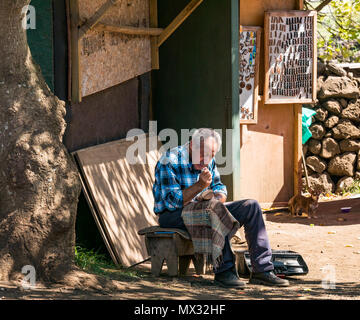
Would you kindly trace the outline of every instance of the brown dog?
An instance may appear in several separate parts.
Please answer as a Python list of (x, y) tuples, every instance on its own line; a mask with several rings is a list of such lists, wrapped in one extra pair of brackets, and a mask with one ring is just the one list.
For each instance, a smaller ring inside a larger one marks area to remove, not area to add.
[(320, 190), (314, 190), (310, 189), (309, 191), (310, 195), (308, 197), (301, 194), (301, 192), (291, 198), (288, 203), (289, 210), (291, 215), (294, 216), (300, 216), (304, 213), (308, 214), (308, 218), (315, 217), (315, 214), (318, 207), (318, 203), (320, 194)]

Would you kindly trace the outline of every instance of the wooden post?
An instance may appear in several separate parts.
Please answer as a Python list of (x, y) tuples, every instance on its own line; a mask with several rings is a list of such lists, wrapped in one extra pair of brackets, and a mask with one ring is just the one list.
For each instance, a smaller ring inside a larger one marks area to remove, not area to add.
[(294, 160), (294, 195), (301, 191), (302, 179), (301, 181), (302, 175), (301, 163), (302, 147), (302, 104), (294, 104)]
[(73, 103), (77, 103), (81, 102), (81, 83), (80, 60), (80, 54), (79, 31), (79, 9), (78, 0), (69, 0), (70, 10), (71, 37), (71, 100)]
[(298, 4), (297, 5), (299, 10), (304, 10), (304, 0), (297, 0)]
[[(302, 104), (294, 104), (293, 109), (294, 107), (294, 183), (293, 187), (294, 191), (294, 195), (301, 192), (302, 182), (302, 171), (301, 167), (302, 153)], [(297, 0), (297, 5), (299, 10), (304, 10), (304, 0)]]

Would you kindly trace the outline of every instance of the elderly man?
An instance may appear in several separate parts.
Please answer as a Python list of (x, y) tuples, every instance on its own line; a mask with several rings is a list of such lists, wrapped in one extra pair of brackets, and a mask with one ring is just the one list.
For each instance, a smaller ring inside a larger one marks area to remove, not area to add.
[[(250, 277), (250, 283), (255, 283), (276, 286), (288, 286), (289, 282), (276, 276), (273, 271), (274, 267), (271, 261), (271, 250), (262, 215), (262, 211), (257, 201), (253, 200), (245, 200), (230, 202), (226, 202), (227, 192), (226, 187), (221, 181), (215, 162), (214, 157), (221, 147), (221, 139), (219, 134), (212, 129), (202, 128), (194, 133), (190, 142), (172, 149), (163, 154), (156, 166), (155, 173), (155, 180), (153, 191), (155, 202), (154, 211), (159, 217), (159, 223), (161, 227), (187, 229), (181, 216), (183, 208), (192, 201), (195, 201), (197, 196), (206, 189), (212, 189), (217, 200), (224, 204), (233, 217), (244, 227), (253, 271)], [(215, 271), (215, 282), (225, 287), (244, 288), (245, 283), (240, 281), (235, 266), (235, 258), (232, 252), (228, 237), (226, 237), (222, 253), (223, 261)]]

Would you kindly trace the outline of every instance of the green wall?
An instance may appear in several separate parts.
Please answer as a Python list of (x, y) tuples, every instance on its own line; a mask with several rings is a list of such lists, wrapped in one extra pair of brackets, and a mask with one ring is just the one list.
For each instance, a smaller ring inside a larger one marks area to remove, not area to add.
[[(211, 127), (217, 129), (234, 128), (233, 137), (233, 158), (234, 170), (232, 175), (222, 177), (223, 182), (227, 184), (230, 198), (237, 193), (240, 147), (240, 143), (238, 115), (238, 91), (237, 87), (238, 61), (238, 0), (205, 0), (160, 48), (160, 70), (154, 72), (154, 96), (153, 105), (154, 119), (158, 121), (158, 130), (165, 128), (174, 128), (180, 136), (180, 130), (204, 127)], [(172, 20), (187, 4), (189, 0), (158, 0), (159, 27), (166, 27)]]
[(27, 32), (28, 42), (33, 58), (40, 66), (43, 75), (47, 83), (51, 90), (54, 90), (54, 77), (53, 44), (53, 19), (52, 0), (32, 0), (30, 4), (35, 7), (36, 13), (36, 29), (28, 29)]

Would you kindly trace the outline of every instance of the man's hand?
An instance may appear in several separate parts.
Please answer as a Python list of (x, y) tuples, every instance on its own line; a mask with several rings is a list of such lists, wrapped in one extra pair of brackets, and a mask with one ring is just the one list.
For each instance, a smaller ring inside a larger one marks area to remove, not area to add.
[(208, 169), (209, 168), (205, 168), (207, 167), (203, 168), (201, 172), (199, 177), (199, 181), (198, 182), (202, 189), (202, 190), (210, 186), (210, 185), (212, 181), (212, 175)]
[(199, 177), (199, 180), (193, 185), (183, 190), (182, 189), (183, 197), (183, 204), (184, 206), (188, 204), (195, 196), (201, 192), (211, 184), (212, 180), (212, 175), (208, 169), (209, 168), (204, 168), (201, 173)]

